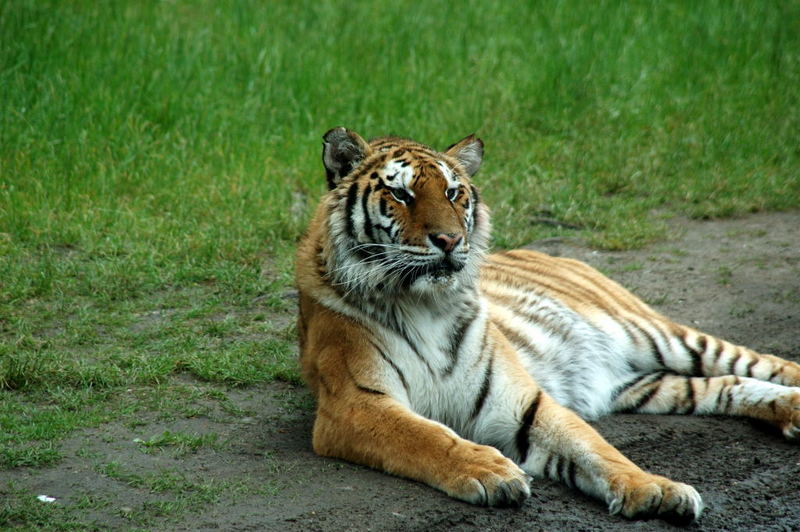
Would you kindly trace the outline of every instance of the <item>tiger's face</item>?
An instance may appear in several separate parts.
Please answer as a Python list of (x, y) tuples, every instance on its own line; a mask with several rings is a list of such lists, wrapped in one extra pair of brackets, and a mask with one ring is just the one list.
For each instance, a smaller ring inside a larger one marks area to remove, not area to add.
[(406, 139), (382, 138), (368, 143), (355, 133), (338, 127), (324, 136), (323, 158), (331, 191), (328, 196), (330, 212), (329, 230), (333, 246), (328, 272), (334, 284), (349, 292), (412, 293), (418, 295), (439, 293), (474, 281), (489, 232), (488, 213), (480, 202), (471, 178), (480, 166), (483, 150), (481, 141), (470, 136), (441, 153)]

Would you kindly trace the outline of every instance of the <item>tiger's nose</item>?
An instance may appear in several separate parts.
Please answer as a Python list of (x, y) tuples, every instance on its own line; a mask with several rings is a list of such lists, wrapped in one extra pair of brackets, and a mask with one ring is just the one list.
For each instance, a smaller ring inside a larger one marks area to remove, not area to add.
[(452, 234), (454, 233), (430, 233), (429, 238), (434, 245), (446, 253), (451, 252), (459, 243), (462, 239), (462, 235)]

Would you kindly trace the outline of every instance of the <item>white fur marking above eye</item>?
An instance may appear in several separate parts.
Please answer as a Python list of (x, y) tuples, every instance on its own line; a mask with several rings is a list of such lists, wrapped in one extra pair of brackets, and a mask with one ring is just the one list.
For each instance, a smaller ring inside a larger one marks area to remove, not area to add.
[(409, 186), (413, 178), (413, 169), (406, 163), (395, 160), (391, 160), (383, 169), (387, 185), (391, 187), (404, 187), (410, 192)]
[(437, 160), (437, 164), (440, 168), (448, 184), (448, 188), (452, 188), (459, 185), (459, 180), (455, 176), (451, 168), (447, 164), (442, 161)]

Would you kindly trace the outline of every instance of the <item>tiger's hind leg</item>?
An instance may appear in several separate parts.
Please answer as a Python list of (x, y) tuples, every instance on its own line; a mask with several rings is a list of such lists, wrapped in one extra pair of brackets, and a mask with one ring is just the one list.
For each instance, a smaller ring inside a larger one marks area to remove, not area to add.
[(624, 327), (628, 335), (639, 348), (640, 358), (634, 362), (649, 362), (639, 367), (647, 366), (655, 370), (665, 370), (683, 375), (713, 377), (729, 375), (751, 378), (785, 386), (800, 387), (800, 364), (771, 355), (759, 353), (746, 347), (737, 345), (719, 338), (673, 322), (660, 316), (654, 319), (638, 316), (626, 322)]
[(612, 407), (615, 412), (658, 414), (671, 414), (726, 415), (743, 416), (765, 421), (779, 428), (788, 440), (800, 440), (800, 388), (781, 385), (754, 378), (731, 375), (712, 377), (692, 377), (660, 372), (642, 376), (617, 390)]

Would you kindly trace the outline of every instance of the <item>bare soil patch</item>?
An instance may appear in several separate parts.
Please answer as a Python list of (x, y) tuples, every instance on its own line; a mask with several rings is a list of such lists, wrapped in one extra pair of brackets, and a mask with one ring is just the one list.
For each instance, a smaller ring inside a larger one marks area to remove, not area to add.
[[(12, 481), (16, 487), (55, 497), (58, 505), (85, 505), (81, 520), (114, 529), (143, 528), (179, 530), (595, 530), (666, 530), (674, 527), (659, 521), (630, 522), (608, 515), (603, 505), (555, 483), (536, 480), (532, 498), (519, 509), (486, 509), (458, 502), (426, 486), (346, 463), (314, 456), (309, 443), (313, 414), (310, 395), (301, 387), (278, 383), (243, 389), (226, 389), (226, 407), (211, 399), (198, 400), (196, 414), (164, 419), (153, 413), (132, 423), (113, 423), (73, 435), (63, 443), (64, 460), (52, 468), (0, 471), (0, 486)], [(575, 257), (593, 264), (678, 321), (763, 351), (800, 361), (800, 212), (759, 214), (737, 219), (711, 222), (676, 220), (672, 238), (639, 251), (599, 252), (567, 240), (545, 240), (531, 246), (552, 254)], [(619, 415), (594, 423), (605, 437), (645, 469), (694, 485), (704, 497), (707, 509), (699, 522), (688, 527), (697, 530), (797, 530), (800, 526), (800, 447), (784, 442), (777, 432), (744, 419), (673, 416)], [(169, 449), (146, 453), (136, 441), (167, 431), (218, 435), (218, 444), (182, 454)], [(129, 473), (143, 477), (165, 471), (184, 479), (183, 488), (161, 491), (108, 475), (102, 467), (110, 462), (118, 463)], [(189, 501), (173, 513), (157, 502), (181, 500)], [(219, 488), (205, 499), (200, 484)], [(213, 388), (207, 384), (183, 381), (180, 385)], [(86, 497), (102, 503), (86, 505)]]

